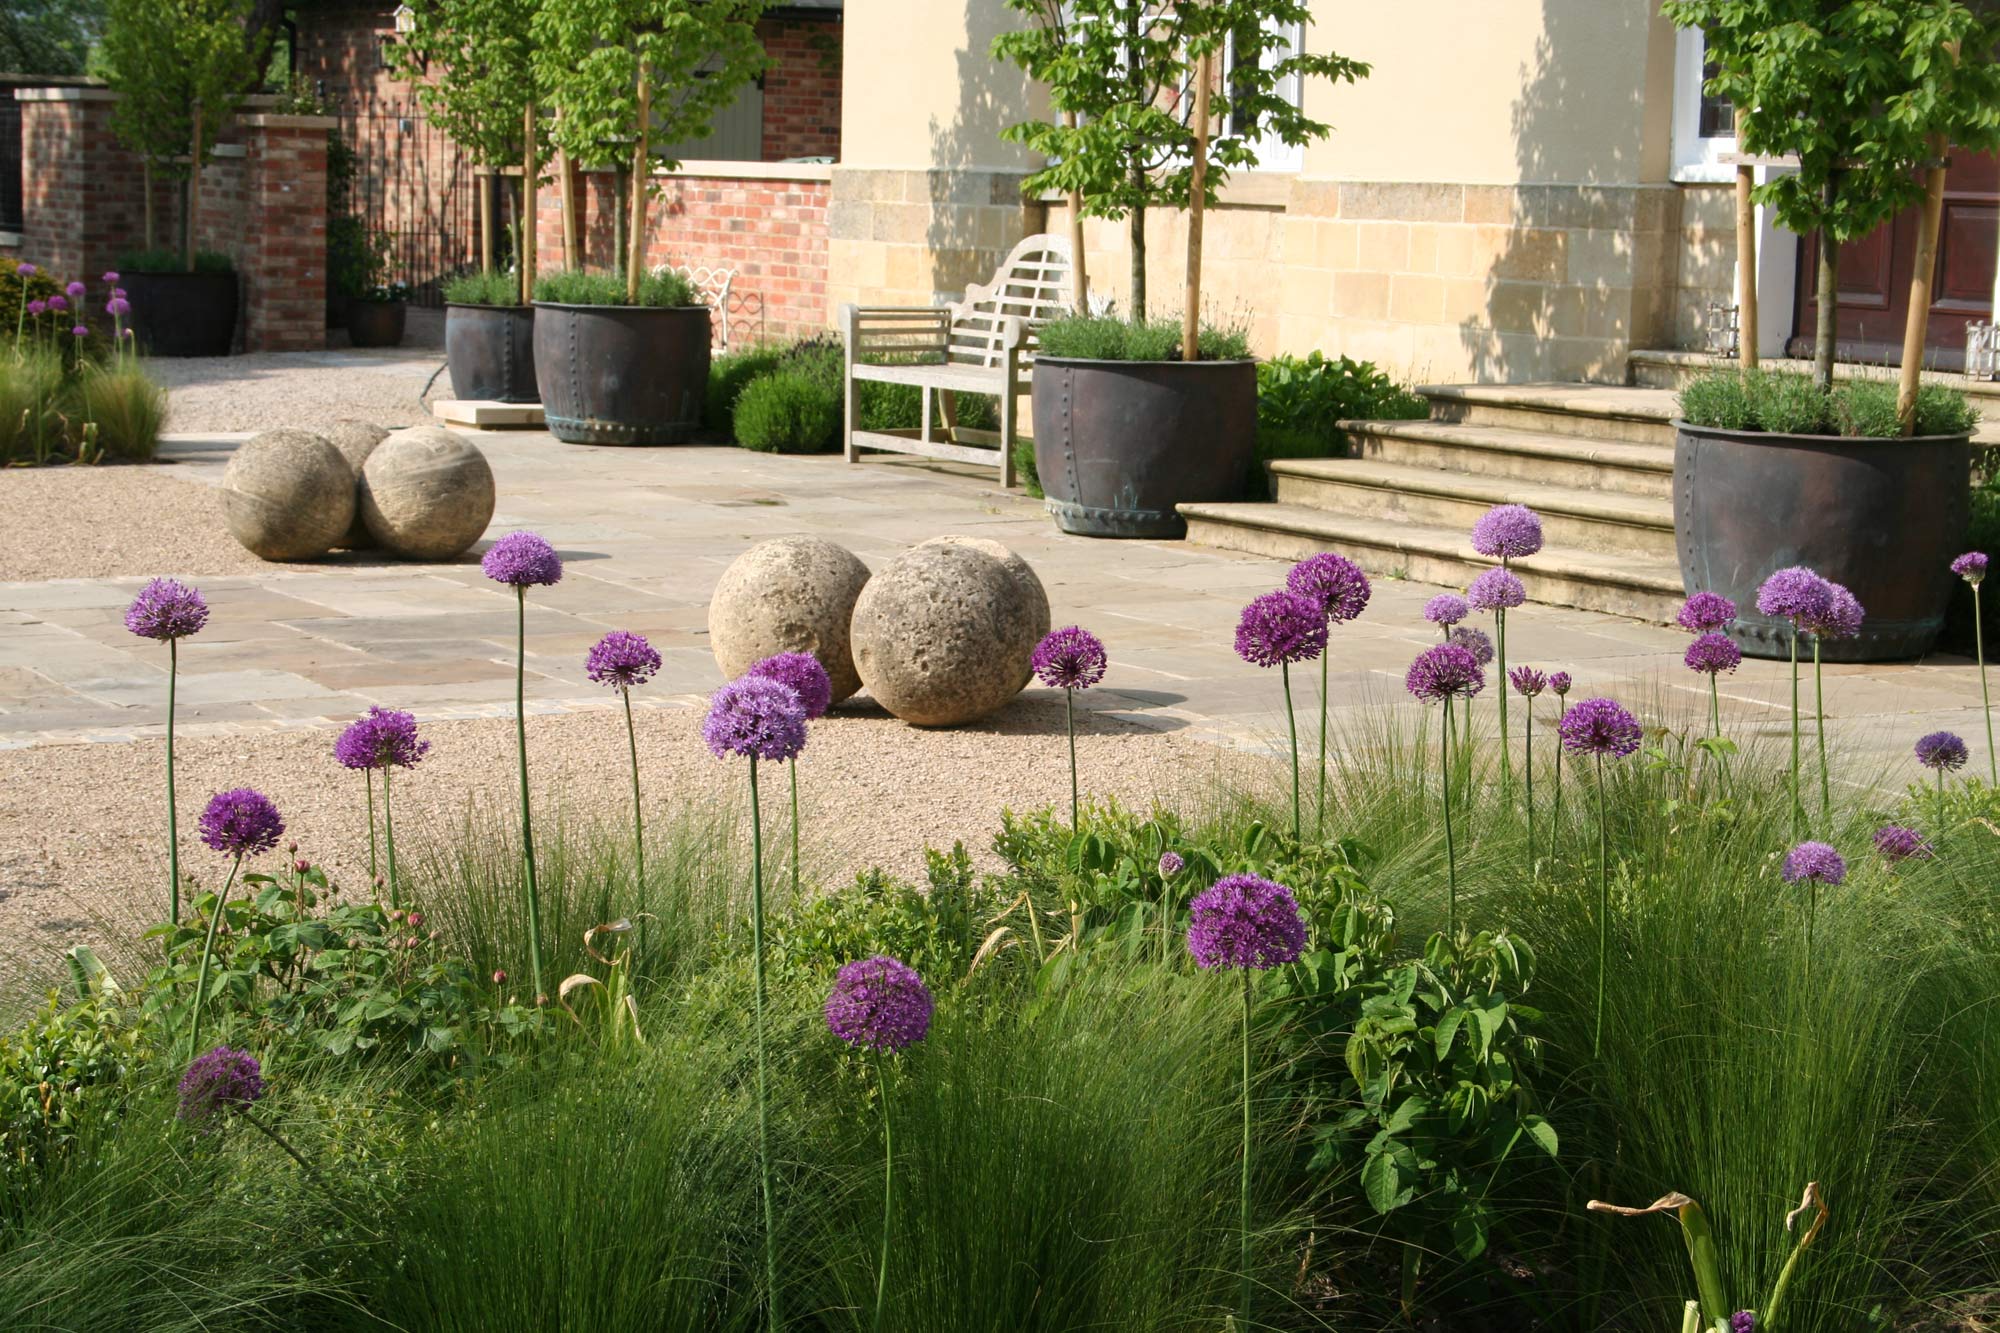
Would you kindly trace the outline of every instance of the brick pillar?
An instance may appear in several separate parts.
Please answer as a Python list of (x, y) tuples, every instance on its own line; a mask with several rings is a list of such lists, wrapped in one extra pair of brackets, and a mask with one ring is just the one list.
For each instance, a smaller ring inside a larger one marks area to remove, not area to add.
[[(142, 176), (137, 159), (120, 145), (110, 129), (115, 95), (99, 87), (65, 86), (17, 89), (14, 94), (22, 110), (24, 210), (23, 245), (18, 255), (65, 279), (78, 278), (94, 283), (100, 273), (115, 266), (118, 253), (140, 247), (143, 218)], [(170, 187), (156, 193), (156, 224), (165, 244), (174, 233), (176, 216)]]
[(253, 114), (238, 118), (244, 145), (244, 216), (238, 264), (245, 300), (243, 346), (246, 352), (315, 350), (325, 347), (327, 131), (336, 123), (329, 117)]

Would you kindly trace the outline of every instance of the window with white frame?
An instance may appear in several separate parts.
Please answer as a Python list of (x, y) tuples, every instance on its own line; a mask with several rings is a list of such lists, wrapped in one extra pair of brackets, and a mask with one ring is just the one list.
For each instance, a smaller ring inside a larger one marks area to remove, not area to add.
[[(1303, 46), (1303, 26), (1299, 24), (1277, 24), (1273, 21), (1272, 30), (1281, 42), (1259, 52), (1245, 49), (1239, 56), (1237, 41), (1232, 37), (1225, 46), (1223, 65), (1226, 75), (1238, 69), (1240, 60), (1258, 60), (1267, 68), (1289, 58)], [(1251, 142), (1257, 160), (1255, 170), (1299, 172), (1303, 166), (1303, 147), (1286, 143), (1274, 136), (1260, 136)], [(1283, 79), (1276, 90), (1278, 95), (1296, 107), (1301, 106), (1301, 78), (1294, 72)], [(1233, 113), (1226, 131), (1233, 135), (1241, 134), (1244, 127)]]
[(1705, 92), (1705, 84), (1714, 71), (1707, 58), (1704, 35), (1697, 27), (1677, 30), (1672, 132), (1673, 178), (1681, 182), (1719, 182), (1733, 178), (1734, 166), (1721, 159), (1736, 150), (1733, 107), (1727, 99)]

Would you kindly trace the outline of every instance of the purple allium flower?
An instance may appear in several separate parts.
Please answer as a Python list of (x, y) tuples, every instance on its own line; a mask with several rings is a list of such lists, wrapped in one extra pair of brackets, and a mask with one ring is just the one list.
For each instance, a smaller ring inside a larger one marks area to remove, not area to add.
[(46, 300), (36, 298), (28, 303), (26, 308), (28, 315), (37, 316), (45, 314), (49, 308)]
[(1224, 877), (1192, 900), (1187, 938), (1189, 950), (1198, 965), (1206, 969), (1231, 968), (1266, 969), (1295, 961), (1307, 940), (1307, 926), (1291, 891), (1282, 885), (1252, 875), (1240, 874)]
[(71, 331), (72, 336), (80, 339), (88, 336), (90, 330), (85, 326), (80, 324), (73, 327)]
[(1888, 861), (1895, 862), (1910, 859), (1926, 859), (1932, 856), (1932, 849), (1918, 831), (1904, 826), (1887, 825), (1874, 832), (1873, 843), (1876, 851)]
[(1169, 878), (1180, 873), (1185, 867), (1185, 861), (1180, 855), (1172, 851), (1167, 851), (1162, 854), (1159, 860), (1158, 867), (1159, 872), (1163, 878)]
[(1567, 710), (1559, 724), (1559, 731), (1564, 747), (1573, 753), (1616, 757), (1627, 756), (1639, 749), (1643, 730), (1630, 712), (1612, 700), (1600, 697), (1585, 700)]
[(1699, 591), (1687, 598), (1677, 616), (1677, 624), (1686, 631), (1696, 634), (1716, 632), (1724, 629), (1736, 618), (1737, 606), (1733, 600), (1710, 591)]
[(716, 757), (736, 756), (782, 762), (797, 757), (806, 742), (806, 714), (797, 693), (787, 685), (765, 677), (747, 675), (721, 687), (712, 698), (710, 711), (703, 725), (703, 738)]
[(1536, 698), (1546, 687), (1549, 681), (1544, 673), (1530, 666), (1522, 665), (1509, 670), (1508, 677), (1517, 693), (1528, 698)]
[(17, 265), (17, 272), (20, 277), (29, 277), (34, 275), (38, 271), (37, 266), (30, 262), (22, 262)]
[(747, 670), (746, 675), (775, 681), (792, 689), (797, 696), (806, 718), (810, 720), (823, 716), (831, 705), (832, 685), (829, 675), (816, 656), (809, 653), (787, 652), (762, 659)]
[(1102, 642), (1093, 634), (1076, 625), (1052, 630), (1034, 648), (1031, 658), (1033, 673), (1047, 688), (1086, 689), (1100, 682), (1107, 669), (1107, 655)]
[(69, 298), (73, 300), (80, 300), (87, 292), (87, 286), (82, 281), (72, 281), (66, 285), (65, 290)]
[(488, 577), (498, 582), (518, 587), (555, 584), (561, 579), (563, 571), (561, 558), (545, 539), (531, 532), (518, 531), (499, 538), (482, 556), (482, 570)]
[(1768, 617), (1791, 620), (1795, 627), (1825, 615), (1831, 596), (1831, 585), (1815, 572), (1802, 566), (1792, 566), (1777, 571), (1768, 577), (1759, 588), (1756, 601), (1757, 610)]
[(1823, 842), (1805, 841), (1792, 848), (1784, 858), (1781, 873), (1783, 880), (1788, 883), (1812, 881), (1832, 886), (1841, 884), (1846, 874), (1846, 862), (1833, 847)]
[(1429, 599), (1425, 605), (1422, 613), (1425, 620), (1444, 627), (1455, 625), (1469, 614), (1470, 608), (1465, 598), (1455, 593), (1444, 593)]
[(1566, 696), (1572, 685), (1572, 678), (1569, 672), (1558, 671), (1551, 674), (1549, 680), (1549, 687), (1552, 693), (1559, 697)]
[(1485, 632), (1469, 626), (1459, 626), (1450, 631), (1447, 641), (1470, 652), (1481, 667), (1494, 661), (1495, 652), (1493, 640)]
[(428, 751), (431, 743), (418, 737), (416, 720), (410, 712), (371, 706), (367, 714), (344, 729), (335, 742), (335, 758), (348, 769), (384, 769), (390, 767), (413, 767)]
[(248, 1052), (220, 1046), (193, 1060), (178, 1085), (178, 1118), (187, 1122), (206, 1125), (218, 1115), (246, 1110), (264, 1094), (265, 1086), (258, 1060)]
[(163, 642), (193, 635), (203, 628), (209, 615), (209, 609), (201, 593), (194, 588), (169, 578), (155, 578), (144, 587), (127, 609), (124, 624), (133, 634)]
[(200, 839), (213, 850), (244, 856), (257, 854), (275, 848), (286, 826), (270, 798), (253, 789), (241, 788), (219, 793), (210, 799), (199, 820)]
[(1544, 538), (1540, 519), (1534, 512), (1519, 504), (1505, 504), (1493, 507), (1475, 523), (1470, 537), (1475, 552), (1491, 557), (1515, 558), (1533, 555), (1542, 548)]
[(1987, 554), (1975, 551), (1962, 554), (1951, 562), (1951, 571), (1975, 587), (1982, 583), (1989, 562)]
[(108, 284), (116, 284), (120, 279), (120, 274), (114, 270), (104, 272), (102, 276), (101, 281)]
[(1950, 732), (1939, 731), (1922, 736), (1915, 744), (1915, 754), (1920, 764), (1935, 770), (1956, 770), (1964, 766), (1970, 754), (1963, 739)]
[(1520, 579), (1503, 567), (1494, 567), (1480, 574), (1468, 588), (1467, 600), (1473, 608), (1488, 612), (1520, 606), (1526, 599), (1525, 589)]
[(1731, 1316), (1729, 1333), (1754, 1333), (1756, 1326), (1756, 1317), (1753, 1312), (1745, 1310), (1737, 1312)]
[(51, 295), (47, 300), (45, 308), (51, 312), (61, 312), (67, 310), (68, 304), (66, 298), (60, 295)]
[(1317, 602), (1290, 591), (1275, 591), (1255, 598), (1243, 609), (1235, 635), (1235, 650), (1245, 660), (1262, 668), (1317, 659), (1327, 647), (1328, 622)]
[(642, 635), (616, 630), (604, 635), (587, 653), (586, 674), (592, 681), (616, 688), (627, 689), (645, 684), (662, 666), (661, 656)]
[(1319, 605), (1330, 622), (1341, 623), (1353, 620), (1366, 608), (1371, 595), (1371, 585), (1365, 574), (1355, 562), (1339, 554), (1323, 552), (1296, 563), (1287, 575), (1286, 586), (1290, 592), (1307, 597)]
[(105, 308), (106, 313), (116, 318), (129, 314), (131, 309), (129, 301), (124, 296), (115, 296), (106, 303)]
[(899, 1051), (925, 1038), (933, 1015), (935, 1000), (916, 970), (893, 957), (878, 955), (841, 966), (823, 1009), (830, 1032), (848, 1045), (880, 1051)]
[(1725, 635), (1717, 632), (1705, 632), (1695, 638), (1684, 655), (1684, 662), (1691, 670), (1713, 676), (1722, 672), (1733, 672), (1740, 664), (1742, 657), (1741, 649)]
[(1456, 643), (1435, 645), (1419, 654), (1406, 672), (1406, 689), (1421, 701), (1428, 703), (1456, 697), (1469, 699), (1484, 688), (1485, 676), (1475, 655)]
[(1841, 584), (1827, 582), (1828, 600), (1824, 610), (1809, 618), (1803, 619), (1801, 624), (1819, 640), (1826, 641), (1856, 637), (1865, 619), (1864, 610), (1850, 591)]
[(128, 298), (129, 294), (126, 290), (121, 287), (113, 288), (112, 296), (116, 298), (123, 299)]

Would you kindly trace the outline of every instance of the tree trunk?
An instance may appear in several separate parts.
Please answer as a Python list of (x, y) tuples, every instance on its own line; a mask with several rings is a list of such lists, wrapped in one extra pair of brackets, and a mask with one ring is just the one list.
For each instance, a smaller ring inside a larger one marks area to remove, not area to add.
[(557, 158), (559, 177), (559, 204), (562, 214), (562, 239), (565, 268), (573, 272), (580, 268), (574, 175), (571, 162), (566, 151), (558, 151)]
[(195, 267), (200, 199), (200, 177), (203, 141), (203, 115), (201, 106), (197, 103), (193, 111), (191, 146), (192, 159), (189, 170), (183, 258), (186, 271), (192, 273)]
[(614, 271), (621, 271), (627, 263), (627, 208), (629, 167), (622, 161), (615, 165), (611, 200), (608, 209), (612, 222), (612, 267)]
[(1815, 380), (1823, 392), (1831, 392), (1836, 349), (1837, 279), (1837, 243), (1828, 226), (1837, 198), (1837, 172), (1830, 174), (1821, 191), (1822, 224), (1820, 229), (1816, 300), (1817, 308), (1815, 343)]
[(633, 156), (630, 237), (630, 254), (627, 261), (626, 296), (629, 304), (638, 305), (640, 280), (645, 267), (645, 251), (647, 196), (650, 175), (649, 156), (650, 86), (642, 63), (637, 86), (637, 137)]
[(1930, 144), (1934, 164), (1926, 168), (1926, 191), (1912, 275), (1903, 347), (1897, 406), (1899, 433), (1906, 436), (1914, 433), (1916, 404), (1931, 300), (1946, 174), (1945, 155), (1949, 148), (1943, 136), (1934, 136)]
[[(1144, 321), (1147, 307), (1146, 272), (1145, 206), (1135, 204), (1130, 210), (1128, 223), (1129, 233), (1131, 297), (1128, 320), (1136, 324)], [(1142, 179), (1144, 173), (1141, 169), (1137, 173)]]
[(521, 236), (518, 261), (521, 284), (521, 305), (532, 303), (536, 269), (537, 230), (536, 225), (537, 145), (536, 133), (537, 127), (535, 102), (531, 98), (524, 109), (524, 145), (520, 216)]
[(1199, 359), (1200, 283), (1202, 255), (1202, 231), (1205, 199), (1210, 100), (1214, 61), (1213, 53), (1203, 52), (1197, 64), (1193, 131), (1195, 138), (1191, 166), (1185, 300), (1183, 316), (1182, 359), (1190, 363)]
[[(1147, 307), (1146, 290), (1145, 195), (1148, 183), (1145, 165), (1145, 144), (1133, 143), (1129, 149), (1129, 181), (1133, 199), (1129, 216), (1131, 287), (1129, 322), (1136, 324), (1144, 321)], [(1147, 102), (1146, 73), (1139, 49), (1139, 6), (1127, 6), (1125, 12), (1127, 98), (1136, 107)]]
[(490, 171), (479, 178), (478, 185), (479, 220), (482, 273), (489, 274), (493, 273), (495, 252), (493, 191), (496, 178)]

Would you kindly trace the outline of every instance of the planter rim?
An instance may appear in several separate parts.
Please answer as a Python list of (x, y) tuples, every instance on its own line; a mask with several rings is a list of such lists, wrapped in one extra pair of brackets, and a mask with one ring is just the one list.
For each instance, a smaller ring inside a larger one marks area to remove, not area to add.
[(444, 301), (446, 309), (461, 309), (494, 310), (516, 312), (533, 309), (536, 303), (523, 304), (519, 303), (505, 304), (498, 304), (474, 302), (460, 302)]
[(215, 279), (226, 277), (234, 278), (240, 276), (240, 272), (232, 267), (224, 270), (203, 269), (192, 272), (177, 269), (164, 271), (152, 270), (134, 270), (127, 272), (121, 272), (121, 283), (127, 278), (162, 279), (176, 279), (199, 278)]
[(1971, 433), (1917, 436), (1848, 436), (1817, 434), (1800, 434), (1701, 426), (1676, 418), (1670, 423), (1677, 432), (1725, 439), (1743, 443), (1806, 444), (1818, 446), (1907, 445), (1914, 444), (1970, 443)]
[(694, 311), (712, 315), (712, 308), (703, 304), (672, 306), (653, 306), (622, 304), (595, 304), (538, 300), (532, 302), (533, 307), (588, 312), (602, 311), (616, 312), (684, 313)]
[(351, 304), (361, 304), (375, 306), (386, 306), (409, 305), (408, 298), (398, 299), (381, 299), (358, 296), (353, 296), (348, 298)]
[(1125, 359), (1064, 357), (1036, 352), (1034, 365), (1045, 364), (1087, 367), (1191, 367), (1222, 368), (1256, 364), (1256, 357), (1199, 360), (1191, 362), (1179, 359)]

